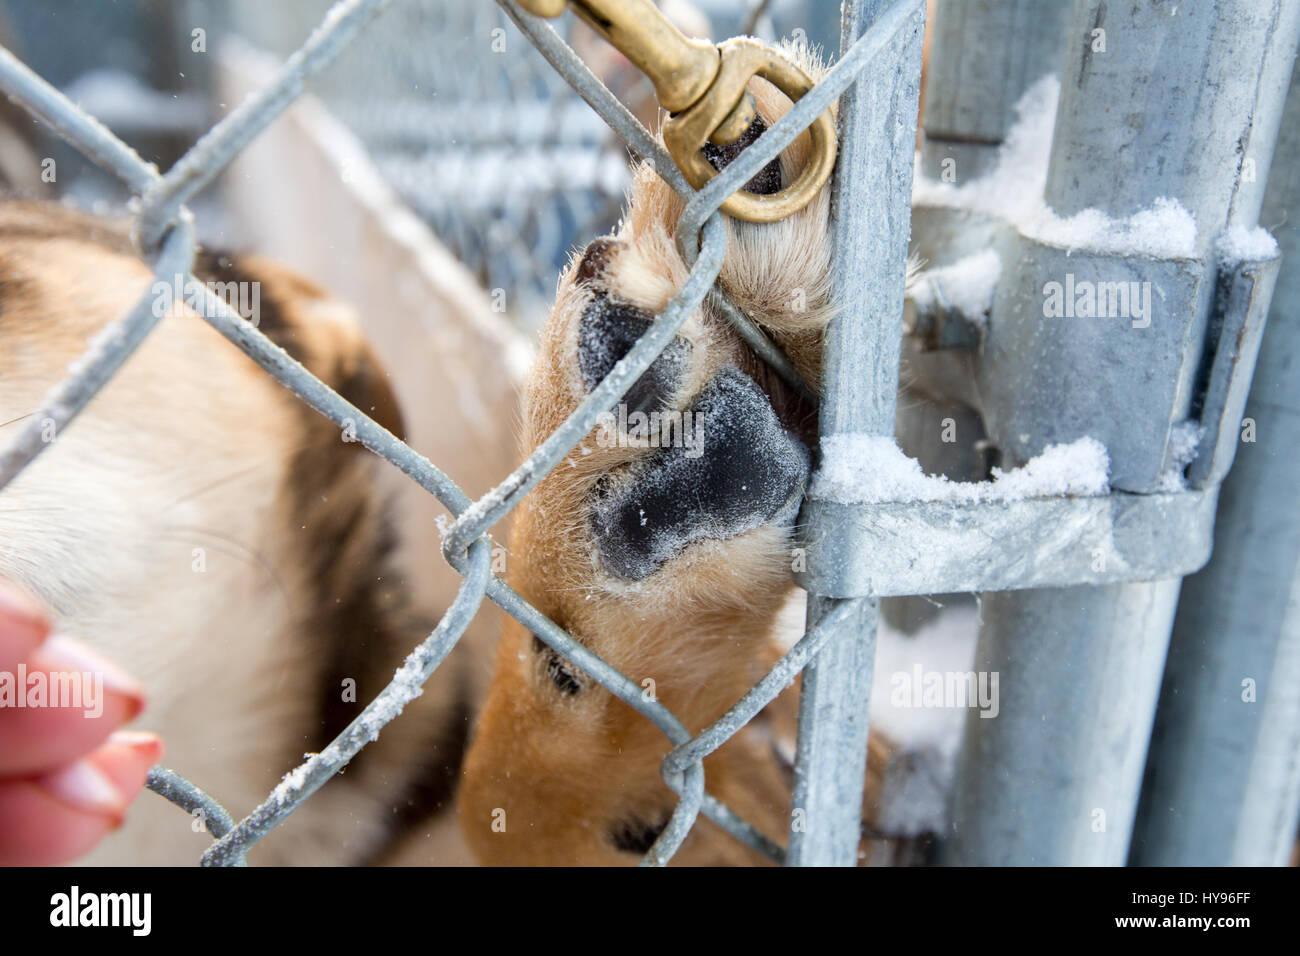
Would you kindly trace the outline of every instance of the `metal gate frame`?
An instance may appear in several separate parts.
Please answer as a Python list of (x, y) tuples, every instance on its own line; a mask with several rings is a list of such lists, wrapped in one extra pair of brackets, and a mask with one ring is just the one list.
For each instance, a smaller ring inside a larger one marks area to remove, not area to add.
[[(1180, 590), (1180, 577), (1203, 567), (1210, 556), (1220, 487), (1232, 464), (1281, 257), (1278, 252), (1234, 254), (1218, 244), (1227, 233), (1258, 228), (1267, 183), (1276, 224), (1300, 201), (1295, 149), (1274, 151), (1300, 38), (1300, 3), (1229, 0), (1189, 4), (938, 0), (920, 165), (933, 175), (948, 157), (977, 178), (993, 164), (1012, 123), (1013, 105), (1043, 72), (1058, 72), (1062, 83), (1043, 200), (1060, 217), (1093, 208), (1118, 221), (1171, 199), (1190, 212), (1197, 230), (1195, 250), (1177, 255), (1124, 254), (1103, 245), (1068, 245), (1007, 223), (982, 224), (951, 210), (917, 207), (913, 217), (920, 241), (955, 246), (989, 235), (1004, 264), (987, 325), (970, 357), (992, 442), (1020, 461), (1047, 443), (1093, 434), (1110, 450), (1112, 492), (1100, 513), (1080, 522), (1079, 503), (1033, 504), (1043, 520), (1031, 525), (965, 513), (945, 517), (996, 540), (984, 568), (1010, 556), (1020, 571), (984, 599), (976, 667), (1002, 671), (1001, 713), (994, 722), (969, 718), (954, 785), (951, 830), (941, 850), (946, 862), (975, 864), (1280, 863), (1289, 855), (1300, 806), (1300, 621), (1295, 620), (1297, 542), (1241, 517), (1243, 500), (1294, 486), (1294, 425), (1283, 410), (1296, 408), (1295, 296), (1273, 299), (1274, 353), (1264, 357), (1255, 390), (1269, 425), (1272, 459), (1255, 450), (1237, 505), (1219, 509), (1224, 540), (1210, 572)], [(1164, 306), (1152, 328), (1131, 331), (1044, 319), (1043, 284), (1069, 270), (1088, 278), (1151, 283)], [(1184, 473), (1174, 453), (1176, 431), (1188, 421), (1200, 427), (1201, 443)], [(933, 590), (990, 590), (987, 572), (980, 583), (952, 575)], [(1258, 682), (1259, 704), (1243, 702), (1241, 679)], [(1282, 251), (1299, 255), (1294, 227), (1286, 228)], [(1170, 494), (1164, 481), (1172, 466), (1182, 488)], [(1295, 528), (1294, 503), (1279, 525)], [(981, 554), (955, 554), (968, 567)], [(1169, 645), (1177, 607), (1180, 635)]]
[[(547, 24), (521, 11), (512, 0), (497, 2), (594, 109), (688, 201), (677, 230), (690, 277), (635, 346), (557, 431), (493, 491), (473, 502), (443, 473), (318, 380), (208, 291), (203, 318), (292, 392), (439, 499), (457, 517), (444, 536), (443, 555), (465, 579), (445, 617), (362, 714), (325, 749), (289, 773), (266, 801), (237, 823), (210, 796), (162, 767), (152, 770), (148, 786), (187, 809), (203, 809), (215, 839), (201, 863), (241, 866), (249, 849), (333, 776), (420, 692), (486, 597), (665, 733), (676, 748), (663, 760), (663, 778), (682, 798), (643, 863), (661, 865), (671, 858), (701, 813), (776, 862), (852, 865), (857, 859), (875, 625), (881, 596), (960, 590), (989, 591), (1091, 584), (1102, 603), (1119, 589), (1165, 589), (1170, 586), (1119, 583), (1176, 577), (1200, 567), (1209, 556), (1214, 503), (1234, 442), (1202, 448), (1209, 469), (1194, 489), (1170, 495), (1128, 490), (1093, 499), (1045, 498), (991, 505), (914, 504), (850, 505), (810, 498), (802, 516), (809, 563), (799, 582), (810, 592), (808, 631), (783, 659), (718, 721), (697, 735), (490, 573), (490, 530), (595, 426), (597, 418), (643, 373), (712, 289), (725, 255), (726, 237), (718, 206), (840, 97), (840, 162), (832, 193), (833, 293), (845, 306), (828, 328), (821, 419), (822, 434), (894, 435), (924, 6), (923, 0), (851, 0), (845, 3), (840, 60), (808, 95), (704, 189), (693, 191), (660, 145), (609, 93)], [(221, 120), (163, 175), (8, 53), (0, 49), (0, 89), (129, 186), (139, 199), (134, 234), (141, 253), (162, 280), (190, 273), (195, 235), (185, 203), (213, 182), (228, 162), (304, 90), (306, 79), (327, 65), (389, 0), (341, 0), (268, 88)], [(771, 842), (706, 792), (702, 761), (788, 686), (804, 670), (793, 813), (787, 850)], [(158, 324), (153, 296), (146, 293), (127, 315), (108, 326), (0, 456), (0, 490), (46, 447), (41, 435), (67, 426)], [(987, 863), (1009, 845), (1004, 826), (1040, 797), (1031, 780), (999, 791), (1004, 812), (958, 804), (958, 846), (975, 832), (970, 858)], [(1235, 306), (1217, 314), (1242, 334), (1219, 339), (1257, 343), (1278, 261), (1243, 263), (1214, 281), (1238, 291)], [(1244, 401), (1255, 353), (1246, 347), (1213, 364), (1204, 420), (1230, 424)], [(1068, 838), (1075, 803), (1047, 802), (1034, 837), (1056, 834), (1045, 862), (1079, 862), (1092, 857)], [(1042, 754), (1049, 742), (1019, 733), (1005, 718), (996, 730), (1009, 760)], [(1140, 759), (1125, 761), (1115, 798), (1131, 822)], [(729, 315), (751, 344), (779, 369), (788, 365), (760, 332), (732, 309)], [(1112, 772), (1094, 757), (1071, 766), (1065, 791), (1086, 792), (1093, 774)], [(961, 530), (945, 536), (952, 553), (916, 571), (940, 528)], [(1043, 540), (1048, 522), (1073, 528), (1071, 540)], [(1034, 694), (1049, 698), (1062, 682), (1048, 671)], [(1188, 320), (1209, 324), (1211, 304), (1207, 293)], [(1110, 559), (1100, 573), (1088, 559), (1097, 547)], [(980, 800), (1007, 780), (991, 772)], [(1091, 688), (1104, 690), (1105, 667), (1094, 667)], [(1149, 629), (1157, 646), (1164, 619), (1156, 613)], [(1078, 0), (1076, 22), (1097, 4)], [(1061, 156), (1052, 168), (1069, 169), (1070, 156)], [(984, 6), (1018, 6), (1014, 0), (996, 0)], [(1203, 13), (1183, 22), (1206, 27)], [(1122, 710), (1101, 731), (1126, 720)]]

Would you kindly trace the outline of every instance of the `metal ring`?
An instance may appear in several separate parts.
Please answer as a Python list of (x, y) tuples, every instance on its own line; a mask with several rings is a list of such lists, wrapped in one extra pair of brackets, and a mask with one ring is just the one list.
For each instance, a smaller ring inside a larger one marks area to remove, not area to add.
[[(720, 43), (721, 65), (714, 83), (699, 102), (664, 122), (664, 142), (690, 184), (698, 190), (719, 173), (700, 151), (716, 129), (723, 123), (747, 90), (748, 81), (756, 75), (772, 83), (794, 102), (813, 89), (813, 81), (801, 68), (776, 49), (751, 38), (737, 38)], [(727, 198), (719, 208), (733, 217), (753, 222), (775, 222), (803, 209), (829, 180), (836, 156), (836, 135), (829, 108), (807, 128), (813, 140), (807, 164), (793, 183), (772, 195), (760, 195), (741, 190)]]

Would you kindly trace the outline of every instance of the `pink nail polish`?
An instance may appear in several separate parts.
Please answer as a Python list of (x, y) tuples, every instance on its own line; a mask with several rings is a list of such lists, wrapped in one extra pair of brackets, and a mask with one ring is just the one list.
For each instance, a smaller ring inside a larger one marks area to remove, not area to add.
[(40, 648), (42, 665), (52, 670), (59, 670), (88, 673), (102, 677), (104, 691), (126, 697), (130, 705), (127, 720), (134, 718), (144, 708), (145, 696), (144, 690), (134, 678), (119, 666), (80, 643), (64, 636), (56, 635), (49, 638)]
[(151, 765), (158, 762), (162, 759), (164, 750), (162, 738), (151, 732), (128, 730), (119, 730), (110, 734), (106, 741), (107, 745), (127, 747), (148, 760)]
[(44, 790), (61, 803), (79, 811), (112, 817), (115, 823), (120, 822), (125, 810), (123, 798), (111, 781), (90, 760), (82, 760), (40, 778), (37, 782)]

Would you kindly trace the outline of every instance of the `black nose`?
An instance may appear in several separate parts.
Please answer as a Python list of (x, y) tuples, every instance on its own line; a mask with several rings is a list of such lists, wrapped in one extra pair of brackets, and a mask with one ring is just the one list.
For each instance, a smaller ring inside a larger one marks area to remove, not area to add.
[[(578, 362), (586, 390), (592, 390), (628, 352), (653, 321), (654, 315), (635, 306), (615, 300), (604, 294), (598, 294), (585, 308), (579, 325), (578, 344)], [(627, 392), (621, 402), (629, 414), (637, 411), (648, 413), (667, 405), (682, 376), (690, 344), (679, 336), (671, 342)]]

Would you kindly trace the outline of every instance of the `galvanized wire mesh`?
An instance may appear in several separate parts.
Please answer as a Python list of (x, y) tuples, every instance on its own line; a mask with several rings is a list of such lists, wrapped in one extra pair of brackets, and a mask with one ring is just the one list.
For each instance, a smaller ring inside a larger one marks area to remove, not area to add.
[[(381, 176), (488, 290), (502, 289), (508, 317), (531, 333), (546, 316), (559, 274), (574, 243), (607, 231), (616, 222), (629, 181), (625, 142), (585, 106), (539, 52), (517, 34), (503, 10), (482, 0), (403, 0), (367, 30), (367, 42), (344, 52), (325, 75), (313, 81), (312, 92), (362, 142)], [(254, 38), (257, 45), (287, 55), (328, 4), (323, 0), (304, 0), (270, 7), (259, 0), (233, 0), (222, 8), (231, 28)], [(572, 17), (554, 21), (554, 30), (584, 56), (597, 56), (596, 73), (621, 101), (644, 107), (653, 100), (651, 83)], [(755, 28), (764, 39), (801, 35), (814, 45), (833, 46), (838, 36), (838, 5), (806, 0), (770, 2)], [(747, 0), (694, 0), (688, 6), (719, 38), (748, 30)], [(687, 4), (658, 0), (670, 14)]]
[[(917, 11), (917, 0), (900, 0), (867, 31), (813, 90), (720, 175), (698, 193), (690, 188), (662, 147), (580, 60), (549, 24), (525, 14), (510, 0), (498, 2), (559, 73), (635, 151), (653, 160), (658, 171), (688, 202), (677, 235), (691, 269), (687, 281), (627, 355), (548, 439), (492, 491), (473, 502), (439, 469), (333, 391), (189, 275), (195, 250), (194, 228), (185, 204), (212, 183), (234, 156), (293, 102), (310, 78), (337, 57), (389, 0), (340, 0), (268, 87), (218, 122), (164, 175), (8, 52), (0, 48), (0, 89), (129, 187), (139, 200), (134, 233), (141, 253), (161, 279), (182, 275), (204, 293), (203, 319), (311, 407), (341, 428), (354, 428), (358, 441), (430, 492), (457, 517), (444, 537), (443, 554), (464, 579), (456, 598), (430, 636), (413, 650), (389, 684), (332, 743), (289, 773), (263, 803), (237, 822), (203, 791), (162, 767), (151, 772), (148, 787), (184, 808), (204, 810), (215, 840), (200, 861), (208, 865), (242, 865), (247, 851), (336, 774), (421, 692), (422, 685), (455, 645), (486, 596), (495, 602), (552, 648), (658, 727), (676, 747), (662, 763), (663, 778), (681, 797), (668, 824), (642, 861), (661, 866), (672, 857), (701, 813), (750, 846), (779, 862), (784, 851), (706, 792), (702, 762), (789, 685), (864, 598), (841, 601), (717, 722), (694, 737), (666, 707), (645, 697), (641, 687), (599, 658), (490, 572), (490, 530), (569, 453), (648, 367), (712, 290), (726, 252), (726, 232), (717, 208), (836, 100)], [(27, 424), (0, 454), (0, 491), (48, 446), (41, 438), (50, 421), (60, 433), (124, 364), (159, 322), (153, 293), (145, 292), (131, 312), (104, 328), (69, 375), (50, 392)], [(778, 364), (783, 358), (750, 326), (744, 333)]]
[(525, 328), (536, 327), (548, 310), (556, 277), (577, 234), (605, 231), (628, 184), (626, 157), (605, 125), (573, 97), (563, 79), (513, 30), (497, 6), (477, 0), (415, 0), (390, 10), (367, 41), (365, 55), (348, 56), (321, 91), (324, 102), (365, 144), (382, 176), (487, 289), (504, 289), (514, 318)]
[[(368, 31), (367, 42), (343, 54), (312, 91), (362, 142), (380, 175), (488, 290), (502, 289), (510, 318), (531, 332), (546, 315), (557, 277), (577, 236), (602, 233), (615, 221), (628, 181), (626, 155), (617, 136), (575, 97), (561, 76), (513, 28), (498, 6), (479, 0), (403, 0)], [(325, 4), (299, 2), (268, 11), (263, 3), (237, 3), (225, 13), (234, 28), (256, 38), (257, 45), (288, 53)], [(573, 20), (565, 17), (556, 26), (567, 39)]]

